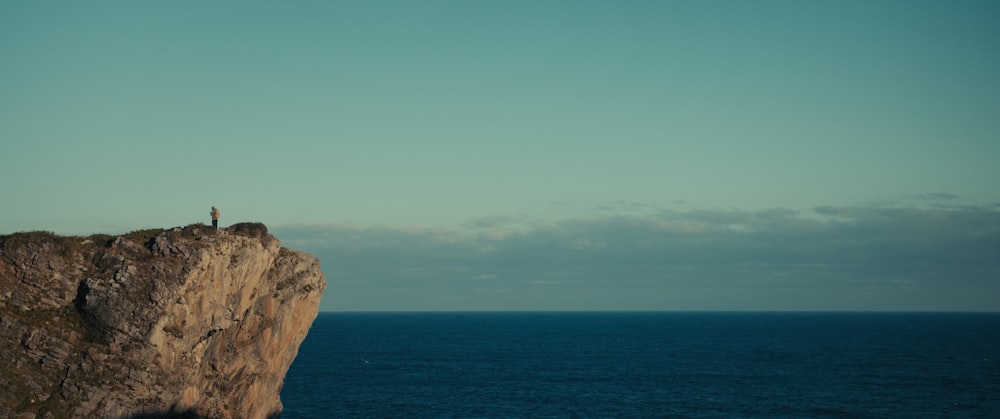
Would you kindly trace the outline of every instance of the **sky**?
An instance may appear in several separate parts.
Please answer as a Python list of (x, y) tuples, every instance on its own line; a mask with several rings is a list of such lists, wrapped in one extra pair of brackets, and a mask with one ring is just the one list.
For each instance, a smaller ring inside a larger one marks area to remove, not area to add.
[(222, 226), (247, 221), (264, 222), (284, 245), (319, 256), (328, 282), (321, 311), (519, 310), (813, 310), (1000, 311), (1000, 19), (1000, 4), (993, 1), (376, 1), (0, 2), (0, 234), (36, 230), (83, 236), (207, 222), (211, 205), (222, 210)]

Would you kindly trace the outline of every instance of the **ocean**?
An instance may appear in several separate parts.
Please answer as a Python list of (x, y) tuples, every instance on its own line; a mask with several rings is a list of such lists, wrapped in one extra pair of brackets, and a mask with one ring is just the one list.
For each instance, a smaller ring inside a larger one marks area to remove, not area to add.
[(912, 313), (602, 312), (463, 312), (455, 313), (320, 313), (287, 375), (281, 396), (285, 407), (283, 418), (440, 418), (578, 417), (583, 418), (641, 417), (880, 418), (1000, 418), (1000, 313)]

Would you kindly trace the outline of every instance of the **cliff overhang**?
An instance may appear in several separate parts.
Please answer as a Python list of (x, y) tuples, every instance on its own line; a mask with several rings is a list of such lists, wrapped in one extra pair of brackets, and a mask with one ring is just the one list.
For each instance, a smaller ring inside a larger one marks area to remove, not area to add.
[(66, 237), (44, 232), (18, 233), (0, 237), (0, 349), (0, 388), (11, 389), (0, 394), (0, 417), (88, 417), (117, 418), (177, 416), (223, 418), (265, 418), (278, 416), (283, 408), (279, 397), (283, 379), (317, 314), (325, 282), (318, 259), (308, 254), (285, 248), (259, 223), (243, 223), (217, 230), (198, 224), (181, 227), (138, 231), (118, 236), (99, 234), (86, 237)]

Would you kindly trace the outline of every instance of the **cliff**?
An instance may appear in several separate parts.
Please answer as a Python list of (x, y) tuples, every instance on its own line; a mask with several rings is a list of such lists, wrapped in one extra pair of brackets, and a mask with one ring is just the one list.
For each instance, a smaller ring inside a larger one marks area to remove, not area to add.
[(318, 312), (319, 301), (326, 284), (316, 257), (282, 247), (263, 224), (243, 223), (218, 231), (199, 225), (163, 230), (145, 230), (118, 236), (61, 237), (43, 231), (0, 236), (0, 372), (0, 417), (29, 418), (136, 418), (159, 417), (264, 418), (279, 416), (282, 408), (279, 396), (285, 375)]

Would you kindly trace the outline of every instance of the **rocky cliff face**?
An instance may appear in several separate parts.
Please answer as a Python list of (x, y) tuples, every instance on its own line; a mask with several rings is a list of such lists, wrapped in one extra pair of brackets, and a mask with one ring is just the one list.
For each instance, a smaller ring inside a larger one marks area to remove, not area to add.
[(282, 247), (263, 224), (240, 224), (217, 231), (198, 225), (166, 230), (139, 231), (120, 236), (63, 237), (37, 232), (0, 236), (0, 390), (0, 417), (46, 418), (79, 417), (124, 418), (157, 417), (266, 418), (278, 416), (283, 408), (279, 397), (284, 377), (315, 317), (325, 282), (316, 257)]

